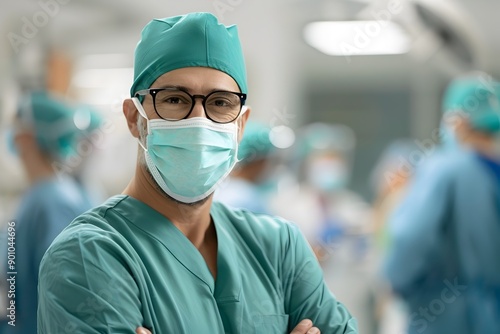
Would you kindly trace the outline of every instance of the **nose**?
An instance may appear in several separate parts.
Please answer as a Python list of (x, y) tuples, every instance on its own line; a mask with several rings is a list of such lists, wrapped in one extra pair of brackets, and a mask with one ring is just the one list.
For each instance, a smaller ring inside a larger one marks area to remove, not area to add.
[(202, 100), (201, 98), (195, 98), (193, 109), (190, 114), (188, 118), (198, 117), (202, 117), (206, 118), (206, 115), (203, 107)]

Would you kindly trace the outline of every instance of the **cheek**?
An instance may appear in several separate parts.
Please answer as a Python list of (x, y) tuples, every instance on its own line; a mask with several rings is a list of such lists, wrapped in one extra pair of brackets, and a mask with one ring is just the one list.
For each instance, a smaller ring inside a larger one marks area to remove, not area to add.
[(135, 131), (134, 136), (139, 139), (142, 140), (144, 139), (147, 133), (146, 128), (146, 123), (141, 116), (137, 116), (139, 117), (136, 123), (135, 124)]
[(242, 120), (243, 119), (239, 119), (237, 124), (238, 126), (238, 143), (240, 142), (243, 136), (244, 132), (243, 124), (244, 124)]

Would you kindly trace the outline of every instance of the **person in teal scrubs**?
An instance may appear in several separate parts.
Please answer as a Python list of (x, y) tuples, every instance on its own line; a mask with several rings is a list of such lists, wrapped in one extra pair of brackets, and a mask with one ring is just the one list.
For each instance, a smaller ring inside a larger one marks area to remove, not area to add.
[(233, 168), (238, 156), (238, 143), (251, 110), (244, 108), (247, 90), (245, 67), (236, 26), (223, 26), (210, 13), (192, 13), (187, 15), (153, 20), (144, 29), (135, 53), (134, 76), (130, 99), (125, 99), (123, 109), (131, 134), (138, 139), (139, 149), (136, 173), (123, 193), (78, 217), (56, 239), (43, 258), (40, 271), (38, 321), (40, 334), (67, 333), (289, 333), (357, 333), (356, 321), (327, 288), (317, 259), (296, 226), (281, 219), (230, 208), (212, 201), (212, 193)]
[(500, 131), (500, 84), (484, 74), (474, 73), (454, 80), (447, 89), (443, 101), (443, 145), (439, 148), (425, 148), (436, 151), (417, 167), (404, 200), (388, 223), (391, 245), (385, 269), (389, 280), (395, 292), (402, 296), (409, 306), (409, 324), (408, 333), (431, 334), (451, 333), (458, 334), (500, 333), (500, 267), (496, 264), (500, 253), (500, 151), (498, 147), (498, 135)]
[[(15, 302), (15, 314), (13, 318), (9, 310), (7, 319), (3, 320), (0, 327), (0, 333), (32, 334), (37, 332), (37, 291), (39, 267), (42, 257), (56, 236), (76, 217), (92, 207), (91, 199), (84, 187), (70, 174), (59, 171), (53, 166), (64, 165), (69, 157), (77, 153), (77, 145), (85, 139), (86, 131), (99, 128), (98, 116), (88, 112), (94, 123), (90, 126), (78, 128), (75, 123), (75, 109), (65, 101), (45, 91), (35, 91), (25, 95), (20, 102), (9, 140), (24, 169), (29, 185), (22, 197), (13, 221), (8, 227), (9, 235), (15, 247), (15, 261), (12, 267), (5, 260), (3, 274), (10, 278), (9, 272), (14, 272), (16, 291), (9, 295), (8, 303)], [(2, 240), (2, 252), (7, 259), (7, 240)]]

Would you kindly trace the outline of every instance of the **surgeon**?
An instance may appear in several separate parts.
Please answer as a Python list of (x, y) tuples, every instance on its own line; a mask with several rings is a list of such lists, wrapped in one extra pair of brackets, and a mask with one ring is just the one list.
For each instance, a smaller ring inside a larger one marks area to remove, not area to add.
[(269, 126), (256, 122), (249, 121), (245, 126), (245, 131), (238, 148), (238, 157), (239, 161), (235, 168), (231, 173), (229, 178), (215, 192), (214, 199), (234, 208), (244, 208), (256, 213), (269, 213), (266, 179), (270, 173), (270, 169), (272, 168), (273, 156), (277, 148), (272, 143), (270, 138), (271, 130)]
[[(15, 272), (15, 292), (8, 298), (15, 303), (15, 326), (3, 323), (3, 333), (15, 333), (32, 334), (37, 332), (37, 290), (39, 266), (44, 253), (57, 235), (78, 215), (91, 208), (91, 203), (86, 191), (70, 174), (58, 172), (56, 166), (65, 164), (69, 158), (77, 154), (77, 146), (80, 141), (85, 139), (85, 128), (79, 129), (75, 123), (75, 111), (66, 102), (43, 91), (37, 91), (24, 96), (19, 106), (10, 140), (16, 153), (20, 159), (30, 186), (23, 196), (15, 218), (9, 225), (9, 235), (15, 247), (15, 261), (3, 269), (3, 273)], [(2, 252), (7, 259), (7, 247), (4, 243)], [(98, 118), (93, 117), (94, 126), (98, 127)], [(11, 323), (12, 318), (6, 320)]]
[(442, 147), (436, 149), (433, 155), (431, 146), (426, 148), (428, 158), (418, 167), (409, 187), (407, 195), (389, 223), (389, 231), (392, 244), (386, 265), (386, 272), (394, 291), (402, 296), (409, 306), (409, 333), (440, 333), (471, 334), (500, 333), (500, 268), (497, 264), (500, 251), (500, 156), (496, 137), (500, 131), (500, 85), (486, 74), (472, 73), (454, 80), (448, 87), (443, 100)]
[(293, 221), (299, 226), (321, 261), (328, 260), (339, 243), (348, 239), (353, 235), (359, 235), (360, 230), (368, 223), (367, 217), (370, 208), (358, 195), (348, 189), (352, 166), (352, 157), (355, 146), (355, 134), (349, 127), (339, 124), (311, 123), (301, 128), (298, 132), (298, 140), (292, 152), (293, 156), (292, 161), (288, 164), (295, 168), (298, 181), (296, 185), (290, 182), (292, 186), (282, 191), (272, 200), (271, 207), (277, 214)]
[(54, 242), (42, 260), (39, 289), (39, 333), (128, 333), (141, 332), (162, 333), (336, 333), (357, 333), (356, 322), (325, 285), (320, 267), (307, 243), (295, 226), (281, 219), (229, 208), (219, 203), (212, 203), (212, 193), (236, 164), (239, 142), (251, 110), (243, 107), (248, 95), (244, 61), (236, 27), (222, 25), (210, 13), (192, 13), (187, 15), (152, 20), (144, 29), (136, 50), (131, 98), (124, 101), (123, 109), (131, 134), (137, 138), (140, 147), (136, 171), (123, 193), (75, 219)]

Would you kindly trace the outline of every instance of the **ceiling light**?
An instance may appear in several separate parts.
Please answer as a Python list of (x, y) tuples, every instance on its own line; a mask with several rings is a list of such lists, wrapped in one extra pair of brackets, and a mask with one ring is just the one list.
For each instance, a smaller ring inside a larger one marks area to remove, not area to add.
[(410, 41), (404, 30), (394, 22), (381, 20), (377, 21), (331, 21), (313, 22), (306, 25), (304, 29), (304, 37), (307, 43), (318, 50), (328, 55), (337, 56), (374, 55), (381, 55), (402, 54), (408, 52), (410, 45)]

